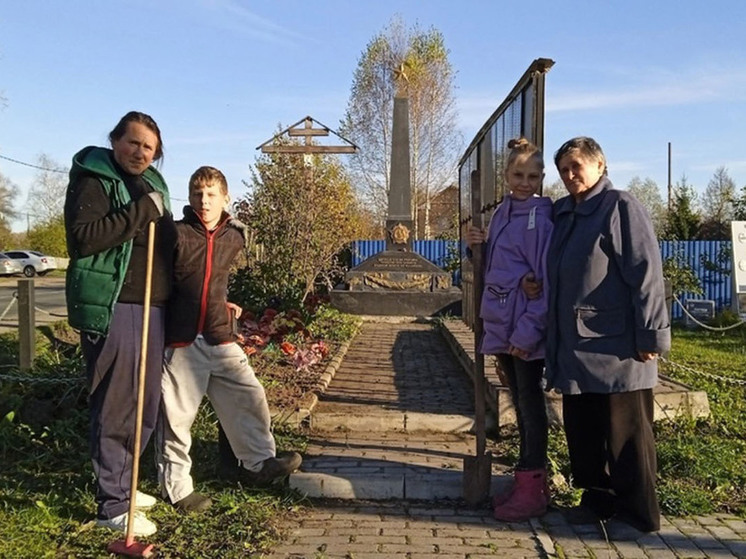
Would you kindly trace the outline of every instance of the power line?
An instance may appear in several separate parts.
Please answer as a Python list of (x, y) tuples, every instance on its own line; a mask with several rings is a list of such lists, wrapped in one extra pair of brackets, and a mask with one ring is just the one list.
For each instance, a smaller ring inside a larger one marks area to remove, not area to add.
[(14, 163), (41, 170), (59, 173), (67, 175), (68, 171), (63, 169), (56, 169), (48, 168), (28, 163), (11, 158), (0, 154), (0, 158)]
[[(0, 159), (2, 159), (18, 164), (41, 170), (60, 173), (63, 174), (68, 174), (69, 170), (59, 169), (54, 169), (40, 166), (28, 163), (11, 158), (0, 154)], [(188, 200), (177, 198), (171, 197), (171, 200), (177, 201), (188, 202)]]

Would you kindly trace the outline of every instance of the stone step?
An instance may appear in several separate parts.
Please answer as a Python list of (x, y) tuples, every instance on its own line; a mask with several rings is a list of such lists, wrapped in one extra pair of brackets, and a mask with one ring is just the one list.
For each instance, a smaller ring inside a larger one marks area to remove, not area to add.
[[(435, 500), (448, 499), (461, 499), (463, 495), (463, 481), (464, 458), (474, 454), (475, 442), (472, 435), (448, 433), (409, 433), (399, 432), (377, 433), (340, 433), (335, 436), (327, 432), (311, 438), (300, 471), (290, 475), (290, 487), (309, 497), (320, 498), (384, 500), (389, 499)], [(506, 467), (493, 458), (491, 492), (504, 491), (509, 480)]]
[(310, 426), (316, 432), (348, 431), (357, 432), (388, 432), (393, 431), (414, 432), (449, 433), (468, 433), (473, 431), (474, 425), (474, 415), (458, 414), (436, 414), (394, 410), (382, 410), (376, 406), (342, 405), (337, 405), (328, 411), (324, 410), (323, 404), (319, 404), (310, 416)]
[[(333, 473), (309, 472), (298, 472), (291, 475), (289, 481), (290, 487), (308, 498), (328, 498), (348, 500), (426, 500), (430, 501), (445, 500), (461, 500), (464, 495), (462, 471), (450, 471), (419, 473), (415, 472), (369, 471), (341, 471)], [(490, 497), (496, 492), (506, 492), (512, 477), (507, 475), (492, 475)]]

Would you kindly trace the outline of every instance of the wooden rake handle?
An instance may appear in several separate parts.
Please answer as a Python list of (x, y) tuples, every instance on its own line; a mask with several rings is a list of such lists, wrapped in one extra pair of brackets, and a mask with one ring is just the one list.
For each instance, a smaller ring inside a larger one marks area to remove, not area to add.
[(130, 498), (126, 536), (125, 541), (127, 546), (133, 545), (134, 518), (136, 509), (136, 496), (139, 473), (139, 462), (142, 433), (142, 424), (144, 403), (145, 381), (147, 362), (147, 353), (149, 334), (150, 306), (154, 252), (155, 222), (151, 221), (148, 226), (148, 234), (145, 285), (143, 308), (142, 332), (137, 391), (135, 433), (133, 453), (133, 463), (131, 479)]

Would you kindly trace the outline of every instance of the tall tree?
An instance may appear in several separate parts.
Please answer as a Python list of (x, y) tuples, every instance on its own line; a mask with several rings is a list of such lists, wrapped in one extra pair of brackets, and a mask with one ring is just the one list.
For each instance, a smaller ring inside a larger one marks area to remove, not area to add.
[[(334, 257), (343, 247), (362, 233), (362, 215), (345, 169), (335, 156), (315, 155), (305, 162), (303, 155), (275, 153), (258, 157), (253, 169), (250, 191), (236, 203), (237, 217), (249, 225), (256, 255), (248, 281), (253, 281), (260, 296), (265, 298), (277, 295), (287, 299), (304, 300), (314, 289), (316, 282), (323, 279), (335, 269)], [(273, 145), (287, 144), (288, 140), (280, 138)]]
[(697, 196), (693, 187), (688, 184), (685, 174), (675, 186), (672, 193), (673, 196), (671, 208), (667, 216), (664, 237), (668, 240), (692, 240), (696, 239), (698, 234), (701, 220), (700, 215), (696, 208), (697, 202)]
[(702, 202), (703, 214), (703, 219), (700, 229), (700, 238), (712, 240), (725, 240), (730, 238), (730, 223), (734, 215), (734, 204), (736, 197), (736, 187), (735, 183), (728, 173), (726, 168), (721, 166), (716, 170), (705, 191)]
[(14, 206), (14, 202), (18, 192), (18, 187), (9, 179), (0, 172), (0, 250), (10, 248), (9, 244), (11, 237), (11, 220), (17, 216)]
[(656, 234), (660, 239), (664, 234), (666, 222), (666, 209), (657, 184), (652, 179), (647, 178), (643, 181), (640, 177), (636, 176), (629, 181), (626, 190), (634, 196), (649, 212), (654, 228)]
[(46, 254), (61, 257), (67, 257), (66, 235), (64, 223), (64, 216), (60, 214), (41, 222), (36, 223), (27, 233), (25, 243), (29, 249), (36, 250)]
[(401, 19), (394, 19), (384, 30), (370, 41), (358, 62), (345, 115), (341, 125), (342, 134), (360, 147), (360, 153), (348, 161), (353, 181), (368, 206), (372, 208), (380, 222), (384, 223), (387, 206), (390, 175), (390, 159), (393, 101), (396, 91), (395, 69), (403, 68), (403, 78), (409, 99), (412, 208), (423, 207), (425, 231), (416, 233), (429, 234), (429, 210), (431, 198), (455, 180), (456, 166), (462, 145), (462, 139), (457, 129), (457, 114), (453, 92), (455, 73), (449, 61), (443, 35), (433, 27), (424, 32), (416, 25), (407, 29)]
[(733, 219), (740, 221), (746, 221), (746, 186), (741, 188), (740, 192), (734, 201), (734, 212)]
[(18, 186), (14, 184), (11, 180), (1, 173), (0, 174), (0, 222), (9, 225), (10, 221), (18, 215), (14, 207), (14, 203), (18, 193)]
[(27, 198), (27, 210), (36, 224), (47, 223), (63, 214), (65, 196), (68, 180), (68, 170), (54, 160), (46, 154), (41, 153), (36, 160), (37, 171), (32, 182)]

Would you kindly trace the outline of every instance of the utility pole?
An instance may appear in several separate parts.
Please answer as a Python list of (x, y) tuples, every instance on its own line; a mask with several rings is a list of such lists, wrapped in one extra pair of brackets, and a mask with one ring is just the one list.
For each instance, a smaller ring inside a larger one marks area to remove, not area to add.
[(669, 214), (671, 212), (672, 200), (672, 175), (671, 171), (672, 167), (671, 158), (671, 142), (668, 142), (668, 201), (667, 205)]

